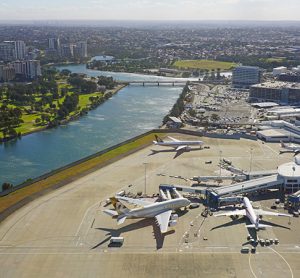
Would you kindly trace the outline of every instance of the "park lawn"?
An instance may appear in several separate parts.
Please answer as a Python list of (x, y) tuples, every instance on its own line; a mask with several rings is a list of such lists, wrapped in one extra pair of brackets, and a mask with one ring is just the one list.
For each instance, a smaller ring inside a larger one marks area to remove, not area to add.
[(178, 60), (180, 61), (176, 61), (173, 65), (174, 67), (182, 69), (193, 69), (206, 70), (204, 69), (211, 70), (217, 70), (218, 68), (222, 71), (223, 70), (229, 70), (236, 66), (237, 66), (237, 64), (229, 62), (218, 61), (212, 60)]
[(103, 96), (103, 93), (99, 92), (94, 92), (96, 93), (88, 94), (83, 94), (79, 95), (79, 102), (78, 106), (82, 108), (86, 107), (91, 104), (91, 101), (89, 99), (90, 97), (97, 96)]
[(280, 57), (276, 58), (268, 58), (264, 59), (265, 61), (270, 63), (275, 62), (281, 63), (285, 61), (286, 59), (283, 57)]
[(101, 155), (97, 156), (79, 164), (69, 168), (56, 173), (40, 181), (34, 183), (28, 186), (15, 191), (7, 195), (0, 198), (0, 212), (2, 212), (6, 209), (20, 201), (30, 196), (43, 190), (59, 184), (66, 184), (86, 173), (91, 170), (104, 166), (108, 163), (113, 159), (120, 158), (142, 147), (144, 147), (152, 143), (153, 138), (155, 134), (150, 134), (131, 142), (119, 147)]
[(39, 117), (39, 114), (23, 114), (22, 116), (22, 120), (25, 122), (23, 123), (18, 127), (16, 129), (17, 132), (21, 132), (21, 134), (25, 134), (43, 128), (42, 126), (36, 126), (34, 125), (35, 121), (35, 119)]

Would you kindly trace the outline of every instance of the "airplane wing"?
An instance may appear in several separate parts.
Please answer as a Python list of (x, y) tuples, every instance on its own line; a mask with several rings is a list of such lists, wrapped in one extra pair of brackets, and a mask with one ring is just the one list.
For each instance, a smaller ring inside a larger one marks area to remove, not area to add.
[(260, 216), (265, 215), (276, 216), (291, 217), (293, 216), (291, 215), (282, 213), (267, 211), (260, 209), (254, 209), (255, 213)]
[(168, 138), (175, 142), (179, 142), (181, 141), (172, 137), (168, 136)]
[(162, 233), (166, 233), (168, 228), (169, 221), (172, 211), (173, 210), (168, 210), (168, 211), (161, 213), (155, 216), (156, 219), (159, 225), (161, 232)]
[(244, 209), (240, 210), (229, 211), (224, 213), (218, 213), (214, 214), (215, 217), (226, 216), (231, 216), (240, 215), (245, 216), (246, 214), (246, 210)]
[(185, 145), (180, 145), (182, 146), (178, 146), (176, 149), (176, 151), (180, 151), (187, 148), (189, 146)]
[(118, 196), (116, 198), (124, 205), (128, 207), (128, 204), (134, 205), (134, 207), (143, 207), (149, 205), (154, 203), (152, 202), (139, 199), (135, 199), (126, 197), (122, 197)]

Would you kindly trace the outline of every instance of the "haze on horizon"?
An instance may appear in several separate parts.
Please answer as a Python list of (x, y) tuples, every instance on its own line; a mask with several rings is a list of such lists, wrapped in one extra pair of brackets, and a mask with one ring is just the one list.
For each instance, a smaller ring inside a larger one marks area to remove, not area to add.
[(273, 21), (281, 20), (296, 21), (300, 20), (300, 1), (298, 0), (208, 0), (103, 0), (25, 0), (0, 0), (0, 19), (9, 21), (18, 20), (269, 20)]

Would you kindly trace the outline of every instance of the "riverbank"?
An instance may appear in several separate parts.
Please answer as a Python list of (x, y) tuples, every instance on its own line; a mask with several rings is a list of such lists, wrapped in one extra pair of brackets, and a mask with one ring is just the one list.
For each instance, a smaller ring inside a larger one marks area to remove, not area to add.
[[(23, 136), (29, 135), (37, 132), (44, 131), (44, 130), (56, 127), (57, 126), (50, 126), (34, 125), (33, 120), (33, 115), (24, 115), (24, 124), (17, 128), (16, 127), (17, 132), (21, 132), (21, 136), (12, 137), (8, 137), (4, 138), (0, 135), (0, 143), (8, 142), (8, 141), (20, 139)], [(81, 102), (85, 104), (82, 108), (87, 110), (90, 111), (95, 109), (102, 104), (107, 100), (109, 100), (105, 98), (105, 95), (109, 93), (109, 94), (114, 95), (127, 86), (127, 84), (123, 83), (119, 83), (117, 87), (104, 93), (103, 97), (105, 101), (95, 106), (94, 104), (92, 107), (90, 102), (86, 100), (81, 100), (83, 101)], [(85, 115), (79, 112), (70, 116), (66, 119), (64, 119), (58, 122), (58, 125), (64, 125), (69, 123), (70, 122), (78, 120), (81, 117)], [(79, 94), (79, 98), (94, 96), (98, 93), (92, 93), (94, 94), (80, 95)], [(29, 122), (26, 122), (27, 117), (29, 120)]]
[[(13, 140), (6, 143), (0, 144), (0, 184), (6, 182), (14, 185), (18, 185), (25, 181), (42, 175), (53, 169), (58, 168), (121, 142), (155, 128), (161, 125), (163, 117), (168, 114), (183, 89), (179, 86), (127, 86), (118, 93), (98, 107), (76, 121), (40, 132), (35, 132), (29, 136), (24, 136), (22, 140)], [(127, 82), (139, 80), (150, 81), (155, 81), (159, 79), (156, 77), (127, 74), (116, 74), (112, 77), (116, 80)], [(105, 76), (111, 76), (107, 73), (97, 72), (87, 70), (84, 65), (81, 66), (67, 66), (58, 70), (67, 69), (75, 73), (83, 73), (90, 77)]]
[(160, 133), (166, 133), (170, 130), (152, 130), (109, 148), (60, 168), (39, 177), (33, 180), (1, 193), (0, 204), (0, 221), (1, 221), (14, 211), (28, 203), (34, 199), (63, 186), (71, 181), (79, 178), (87, 174), (103, 167), (111, 163), (135, 152), (151, 144), (155, 134)]

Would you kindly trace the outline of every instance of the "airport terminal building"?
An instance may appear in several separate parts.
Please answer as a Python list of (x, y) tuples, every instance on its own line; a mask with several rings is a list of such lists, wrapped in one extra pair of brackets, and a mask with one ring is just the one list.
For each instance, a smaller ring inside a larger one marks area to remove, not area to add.
[(252, 101), (256, 101), (260, 102), (267, 101), (275, 102), (281, 104), (300, 104), (300, 84), (297, 83), (275, 81), (273, 82), (267, 82), (259, 84), (253, 85), (250, 88), (250, 92), (249, 99)]

